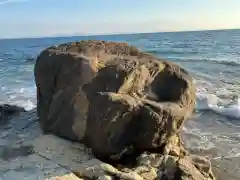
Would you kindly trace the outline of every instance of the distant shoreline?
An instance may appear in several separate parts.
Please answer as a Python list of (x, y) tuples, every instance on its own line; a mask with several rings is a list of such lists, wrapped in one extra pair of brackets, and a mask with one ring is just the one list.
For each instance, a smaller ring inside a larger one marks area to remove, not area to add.
[(90, 36), (88, 37), (103, 36), (111, 36), (128, 35), (132, 35), (137, 34), (135, 35), (144, 34), (148, 34), (165, 33), (180, 33), (197, 32), (220, 31), (236, 31), (240, 30), (240, 28), (235, 28), (237, 29), (218, 29), (200, 30), (189, 30), (183, 31), (185, 30), (176, 31), (172, 31), (154, 32), (136, 32), (130, 33), (132, 32), (124, 33), (110, 33), (102, 34), (104, 33), (94, 34), (89, 34), (85, 33), (81, 34), (82, 33), (76, 34), (78, 33), (68, 34), (58, 35), (42, 36), (24, 37), (9, 37), (3, 38), (5, 37), (0, 37), (0, 41), (3, 40), (13, 40), (30, 39), (41, 39), (56, 38), (60, 38), (83, 37)]

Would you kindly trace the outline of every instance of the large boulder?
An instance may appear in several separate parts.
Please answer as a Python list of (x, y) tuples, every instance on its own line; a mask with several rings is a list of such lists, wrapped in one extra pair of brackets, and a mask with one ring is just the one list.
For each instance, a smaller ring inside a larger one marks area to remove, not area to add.
[(138, 49), (125, 43), (119, 43), (99, 41), (79, 41), (81, 42), (64, 44), (56, 47), (51, 47), (43, 51), (37, 59), (35, 67), (35, 77), (37, 89), (37, 107), (40, 125), (44, 131), (54, 133), (59, 136), (73, 140), (82, 141), (92, 149), (94, 154), (102, 158), (109, 158), (114, 160), (121, 159), (124, 155), (128, 155), (138, 154), (144, 151), (163, 153), (166, 146), (172, 137), (177, 134), (182, 124), (192, 113), (195, 103), (195, 88), (191, 77), (186, 70), (171, 62), (164, 61), (151, 55), (140, 52)]

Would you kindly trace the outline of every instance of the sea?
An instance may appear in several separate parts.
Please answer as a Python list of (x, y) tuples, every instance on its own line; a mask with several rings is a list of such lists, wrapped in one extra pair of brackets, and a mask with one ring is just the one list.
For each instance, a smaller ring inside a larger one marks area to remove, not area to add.
[[(232, 166), (227, 171), (239, 170), (240, 166), (240, 68), (240, 30), (217, 30), (213, 31), (200, 31), (178, 32), (154, 33), (111, 35), (63, 37), (33, 38), (17, 39), (0, 39), (0, 104), (12, 104), (24, 107), (27, 111), (36, 107), (36, 89), (34, 79), (34, 67), (36, 59), (41, 51), (50, 46), (57, 45), (63, 43), (84, 40), (101, 40), (122, 42), (126, 42), (137, 47), (141, 50), (167, 60), (172, 61), (180, 65), (192, 74), (197, 90), (197, 101), (195, 110), (192, 116), (184, 125), (182, 131), (182, 136), (185, 146), (193, 153), (207, 154), (212, 160), (226, 160), (225, 164), (229, 163)], [(236, 158), (239, 158), (235, 163)]]

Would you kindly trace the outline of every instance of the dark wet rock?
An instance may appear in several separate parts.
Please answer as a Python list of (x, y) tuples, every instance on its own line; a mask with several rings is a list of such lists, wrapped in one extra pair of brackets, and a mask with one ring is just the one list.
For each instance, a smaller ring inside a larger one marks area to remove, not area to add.
[(30, 155), (34, 153), (34, 149), (33, 146), (29, 145), (30, 146), (26, 146), (12, 147), (0, 146), (0, 158), (6, 161), (12, 159), (16, 158)]
[(4, 105), (0, 105), (0, 122), (3, 123), (8, 119), (13, 116), (17, 115), (21, 112), (25, 112), (25, 109), (24, 108), (13, 105), (3, 104)]
[(28, 63), (34, 63), (35, 62), (35, 58), (31, 57), (27, 57), (29, 58), (26, 58), (25, 62)]

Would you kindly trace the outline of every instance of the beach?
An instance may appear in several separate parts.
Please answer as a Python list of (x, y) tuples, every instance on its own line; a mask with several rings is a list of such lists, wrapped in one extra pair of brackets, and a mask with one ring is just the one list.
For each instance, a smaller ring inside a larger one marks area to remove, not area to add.
[[(1, 148), (0, 165), (6, 167), (5, 164), (11, 162), (21, 161), (28, 167), (17, 167), (13, 166), (12, 170), (24, 176), (28, 176), (27, 173), (31, 171), (38, 171), (40, 177), (46, 177), (45, 170), (38, 167), (27, 169), (32, 165), (27, 165), (28, 158), (36, 158), (34, 154), (26, 154), (25, 150), (21, 151), (14, 157), (7, 158), (5, 147), (12, 147), (23, 144), (27, 151), (33, 146), (35, 140), (42, 137), (41, 131), (38, 126), (35, 109), (36, 107), (36, 89), (34, 79), (33, 70), (35, 63), (35, 59), (42, 50), (50, 46), (66, 42), (70, 42), (89, 39), (105, 40), (109, 41), (126, 42), (135, 46), (144, 51), (164, 59), (175, 62), (189, 71), (194, 78), (194, 82), (197, 89), (197, 101), (194, 114), (184, 125), (182, 132), (185, 147), (193, 154), (200, 154), (208, 157), (213, 162), (213, 171), (218, 179), (223, 180), (236, 180), (240, 175), (240, 163), (239, 159), (240, 155), (240, 136), (239, 132), (240, 124), (240, 105), (239, 101), (240, 85), (239, 79), (240, 75), (240, 57), (239, 53), (240, 43), (240, 30), (225, 30), (221, 31), (178, 32), (174, 33), (159, 33), (119, 35), (70, 37), (19, 39), (6, 39), (0, 40), (0, 103), (17, 105), (23, 107), (29, 112), (13, 119), (10, 124), (2, 126), (1, 135)], [(65, 173), (69, 171), (64, 167), (64, 161), (59, 162), (55, 162), (55, 167), (60, 169), (58, 173)], [(11, 170), (5, 168), (1, 173), (6, 180), (12, 180)], [(53, 176), (56, 174), (50, 172), (49, 175)], [(47, 162), (52, 162), (51, 157)], [(14, 177), (20, 177), (16, 173)], [(67, 146), (71, 146), (70, 142)], [(30, 179), (34, 177), (29, 176)]]

